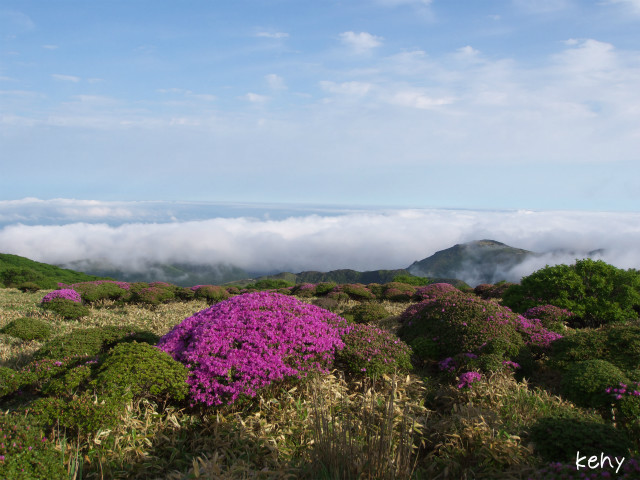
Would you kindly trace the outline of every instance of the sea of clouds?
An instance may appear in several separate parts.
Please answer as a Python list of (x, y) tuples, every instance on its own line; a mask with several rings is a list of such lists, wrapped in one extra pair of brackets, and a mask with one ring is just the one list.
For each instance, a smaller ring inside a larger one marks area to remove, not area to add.
[[(350, 269), (365, 270), (406, 268), (412, 263), (456, 244), (481, 239), (490, 239), (543, 254), (498, 275), (513, 282), (547, 264), (570, 263), (592, 251), (602, 249), (595, 257), (622, 268), (640, 268), (640, 213), (626, 212), (533, 211), (525, 210), (400, 209), (179, 202), (112, 202), (64, 199), (44, 200), (28, 198), (23, 200), (0, 201), (0, 253), (10, 253), (47, 263), (62, 265), (87, 259), (105, 261), (125, 271), (139, 271), (154, 263), (231, 264), (252, 272), (263, 272)], [(474, 272), (460, 272), (460, 278), (474, 284)]]

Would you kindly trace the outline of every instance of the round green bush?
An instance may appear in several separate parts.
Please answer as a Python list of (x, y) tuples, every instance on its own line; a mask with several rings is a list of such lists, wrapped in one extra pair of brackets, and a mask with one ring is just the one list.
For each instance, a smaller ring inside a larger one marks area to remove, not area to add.
[(0, 332), (25, 341), (30, 341), (34, 340), (41, 341), (48, 339), (51, 336), (52, 332), (51, 326), (46, 322), (37, 318), (27, 317), (23, 317), (12, 321), (3, 328)]
[(562, 377), (561, 390), (564, 396), (578, 405), (585, 407), (599, 408), (608, 407), (611, 403), (611, 397), (606, 391), (607, 388), (623, 383), (628, 383), (628, 379), (621, 370), (614, 365), (604, 360), (596, 359), (577, 362), (569, 367)]
[(40, 291), (41, 287), (39, 285), (33, 282), (25, 282), (17, 286), (17, 289), (23, 292), (23, 293)]
[(346, 302), (350, 300), (350, 296), (346, 293), (341, 291), (334, 291), (336, 290), (329, 292), (326, 296), (326, 298), (332, 299), (338, 302)]
[(370, 300), (374, 298), (374, 294), (363, 284), (342, 284), (334, 288), (334, 291), (343, 293), (347, 294), (350, 299), (359, 300)]
[(598, 359), (606, 360), (616, 366), (629, 375), (640, 366), (640, 325), (613, 325), (597, 330), (580, 330), (571, 335), (566, 336), (553, 342), (550, 355), (550, 365), (555, 368), (566, 369), (572, 364), (578, 361)]
[(338, 301), (332, 298), (323, 297), (321, 298), (317, 298), (312, 301), (313, 305), (320, 307), (335, 313), (339, 309), (339, 305)]
[(478, 355), (485, 353), (494, 353), (503, 355), (507, 359), (516, 355), (524, 346), (524, 341), (518, 330), (518, 315), (494, 302), (480, 299), (474, 295), (469, 295), (457, 290), (441, 294), (436, 299), (419, 304), (414, 308), (410, 306), (402, 316), (403, 322), (397, 335), (411, 345), (417, 337), (423, 337), (432, 341), (436, 346), (429, 345), (429, 351), (437, 352), (434, 361), (449, 357), (453, 357), (458, 354), (471, 353)]
[(389, 316), (389, 313), (384, 306), (378, 303), (362, 303), (364, 304), (357, 305), (348, 310), (344, 315), (346, 319), (352, 318), (355, 323), (362, 324), (371, 323)]
[(120, 417), (124, 413), (126, 405), (123, 399), (111, 396), (103, 397), (97, 397), (87, 392), (82, 392), (81, 394), (70, 399), (64, 399), (56, 397), (45, 397), (34, 400), (29, 406), (29, 412), (37, 418), (40, 423), (49, 426), (58, 425), (69, 430), (72, 435), (89, 435), (101, 430), (112, 429), (116, 427), (120, 421)]
[(42, 386), (42, 391), (45, 395), (61, 397), (62, 396), (71, 396), (81, 390), (82, 386), (86, 385), (92, 373), (92, 369), (89, 365), (81, 364), (68, 370), (61, 375), (52, 378)]
[(39, 350), (34, 353), (34, 360), (49, 359), (57, 359), (78, 357), (95, 356), (105, 352), (118, 343), (136, 341), (154, 344), (159, 340), (159, 336), (132, 326), (106, 326), (97, 328), (75, 329), (72, 333), (55, 338), (45, 343)]
[(204, 285), (198, 287), (195, 291), (195, 298), (199, 299), (203, 299), (207, 301), (211, 305), (227, 299), (231, 296), (224, 287), (211, 285)]
[(628, 458), (630, 449), (632, 445), (627, 436), (621, 431), (610, 425), (568, 417), (542, 417), (530, 428), (530, 439), (534, 444), (535, 452), (548, 462), (575, 462), (578, 450), (581, 456), (588, 456), (597, 455), (599, 459), (601, 454)]
[(67, 480), (69, 476), (63, 464), (62, 454), (55, 449), (51, 441), (46, 438), (42, 428), (33, 417), (15, 414), (6, 414), (0, 411), (0, 479), (23, 480), (45, 479), (50, 480)]
[(117, 345), (108, 352), (104, 361), (100, 366), (94, 380), (93, 384), (102, 394), (124, 398), (140, 398), (144, 397), (162, 401), (170, 399), (178, 401), (183, 400), (188, 393), (189, 388), (187, 383), (188, 369), (181, 363), (175, 360), (168, 354), (155, 347), (145, 343), (132, 342)]
[(153, 285), (139, 290), (131, 295), (131, 302), (154, 306), (171, 301), (175, 298), (175, 294), (173, 288), (163, 285)]
[(547, 266), (522, 279), (519, 285), (513, 285), (504, 294), (503, 303), (521, 313), (534, 306), (549, 304), (568, 310), (576, 315), (570, 319), (571, 326), (586, 326), (591, 327), (637, 319), (638, 315), (637, 309), (640, 305), (640, 271), (619, 269), (600, 260), (582, 259), (571, 265)]
[(371, 377), (378, 377), (386, 373), (391, 373), (395, 371), (406, 372), (412, 370), (412, 365), (410, 359), (412, 352), (411, 348), (392, 333), (370, 325), (356, 324), (350, 328), (349, 332), (342, 337), (345, 347), (337, 353), (336, 359), (346, 366), (348, 372), (362, 374)]
[(408, 284), (397, 282), (390, 282), (383, 285), (382, 298), (392, 301), (397, 302), (407, 302), (411, 300), (416, 291), (416, 287)]
[(19, 372), (8, 367), (4, 367), (0, 366), (0, 398), (6, 395), (10, 394), (14, 392), (20, 387), (22, 380)]
[(337, 285), (335, 282), (321, 282), (317, 284), (316, 285), (316, 296), (320, 296), (325, 295), (332, 291)]
[(131, 286), (123, 282), (107, 281), (94, 281), (92, 282), (82, 282), (71, 285), (73, 289), (80, 293), (83, 302), (91, 304), (104, 300), (114, 300), (127, 301), (131, 296), (132, 284)]
[(67, 320), (77, 320), (90, 314), (90, 310), (85, 306), (79, 303), (66, 299), (58, 298), (45, 303), (41, 303), (39, 306), (44, 309), (52, 312)]

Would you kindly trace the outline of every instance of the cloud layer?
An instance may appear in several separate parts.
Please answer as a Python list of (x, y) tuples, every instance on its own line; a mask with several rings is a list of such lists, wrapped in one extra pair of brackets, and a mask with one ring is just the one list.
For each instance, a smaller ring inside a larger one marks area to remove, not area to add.
[[(361, 270), (406, 268), (413, 262), (458, 243), (488, 238), (513, 246), (547, 254), (504, 273), (504, 278), (513, 281), (547, 264), (570, 263), (592, 250), (604, 249), (601, 258), (621, 268), (640, 268), (640, 213), (613, 213), (407, 209), (334, 211), (327, 214), (288, 210), (286, 215), (278, 215), (278, 208), (263, 208), (261, 216), (220, 217), (195, 220), (175, 220), (150, 223), (149, 219), (166, 218), (170, 205), (162, 202), (152, 207), (122, 202), (117, 206), (104, 202), (87, 203), (68, 200), (67, 211), (54, 206), (59, 213), (57, 225), (28, 225), (17, 223), (6, 224), (0, 231), (0, 252), (16, 254), (47, 263), (62, 264), (84, 259), (105, 260), (125, 270), (140, 269), (153, 262), (181, 262), (199, 264), (229, 263), (254, 272), (328, 270), (346, 268)], [(110, 225), (104, 222), (103, 215), (122, 216), (119, 223)], [(83, 210), (83, 223), (73, 220)], [(473, 272), (466, 272), (466, 279), (473, 283)], [(8, 208), (5, 203), (0, 203), (0, 213)], [(184, 218), (189, 209), (185, 207), (179, 214)], [(126, 222), (127, 218), (137, 218), (135, 222)]]

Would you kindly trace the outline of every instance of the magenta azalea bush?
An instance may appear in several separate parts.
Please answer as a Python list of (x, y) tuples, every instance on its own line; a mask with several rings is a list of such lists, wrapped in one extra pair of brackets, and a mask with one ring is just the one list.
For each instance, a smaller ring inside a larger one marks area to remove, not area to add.
[(70, 300), (77, 303), (81, 303), (81, 295), (73, 289), (66, 288), (64, 289), (56, 290), (49, 293), (44, 296), (41, 301), (42, 304), (48, 303), (58, 299)]
[(563, 332), (565, 323), (574, 315), (569, 310), (560, 308), (553, 305), (541, 305), (526, 310), (523, 314), (524, 317), (530, 319), (539, 319), (545, 328), (558, 332)]
[(190, 371), (189, 382), (192, 400), (209, 405), (220, 405), (224, 402), (231, 404), (242, 395), (255, 396), (257, 390), (285, 377), (302, 377), (315, 370), (325, 371), (333, 362), (336, 349), (342, 349), (344, 344), (341, 338), (348, 330), (346, 320), (328, 311), (300, 301), (293, 297), (271, 292), (256, 292), (237, 296), (216, 304), (184, 320), (159, 340), (158, 347), (187, 366)]
[(447, 293), (457, 291), (458, 289), (452, 285), (447, 283), (436, 283), (425, 286), (417, 288), (414, 293), (414, 300), (421, 301), (430, 300), (434, 300)]
[(459, 379), (459, 383), (457, 384), (457, 388), (460, 389), (468, 387), (473, 383), (480, 381), (482, 375), (478, 372), (470, 371), (464, 373), (460, 375)]

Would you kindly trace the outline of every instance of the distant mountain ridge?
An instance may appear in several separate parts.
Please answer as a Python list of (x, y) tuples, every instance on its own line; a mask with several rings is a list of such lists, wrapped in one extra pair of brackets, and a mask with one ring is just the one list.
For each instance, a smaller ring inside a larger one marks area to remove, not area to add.
[(494, 283), (503, 279), (501, 275), (529, 258), (541, 255), (527, 250), (512, 247), (498, 241), (485, 239), (459, 244), (444, 250), (439, 251), (424, 259), (415, 262), (406, 269), (413, 275), (425, 277), (446, 277), (461, 278), (470, 283)]

